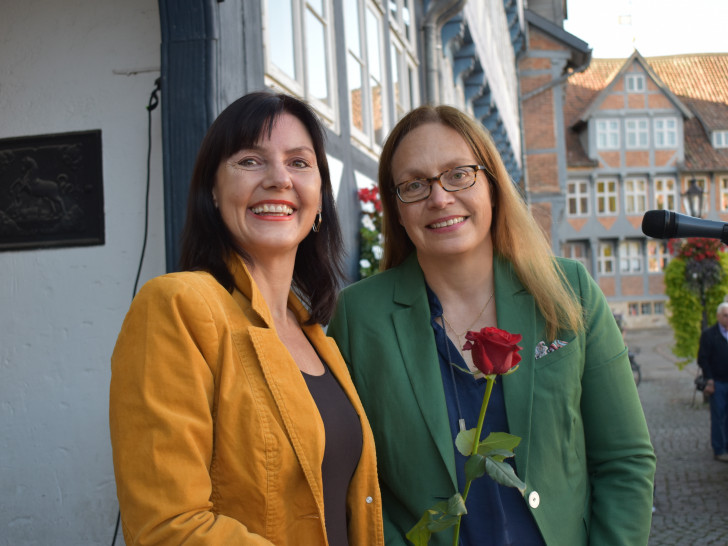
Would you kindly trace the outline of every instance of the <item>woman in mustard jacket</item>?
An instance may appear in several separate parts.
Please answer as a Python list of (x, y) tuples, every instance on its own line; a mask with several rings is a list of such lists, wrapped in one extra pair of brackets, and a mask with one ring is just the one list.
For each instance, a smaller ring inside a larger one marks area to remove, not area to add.
[(260, 92), (243, 97), (224, 110), (210, 128), (202, 144), (193, 174), (182, 246), (181, 271), (150, 280), (136, 296), (124, 322), (112, 358), (110, 421), (115, 473), (124, 536), (127, 544), (254, 545), (384, 545), (373, 436), (339, 350), (319, 326), (330, 318), (341, 273), (341, 241), (324, 147), (324, 132), (315, 115), (305, 103), (285, 95)]

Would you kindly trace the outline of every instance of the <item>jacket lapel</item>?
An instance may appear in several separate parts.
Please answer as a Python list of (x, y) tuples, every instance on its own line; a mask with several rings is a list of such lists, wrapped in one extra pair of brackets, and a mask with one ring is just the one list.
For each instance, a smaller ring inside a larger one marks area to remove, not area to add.
[[(252, 311), (261, 319), (246, 327), (252, 343), (259, 363), (265, 377), (268, 388), (280, 415), (289, 438), (322, 514), (323, 514), (323, 499), (321, 465), (324, 456), (325, 440), (323, 425), (315, 403), (309, 392), (301, 372), (285, 346), (280, 340), (274, 327), (272, 317), (265, 301), (251, 277), (242, 259), (238, 258), (232, 269), (238, 290), (249, 300)], [(292, 291), (288, 299), (288, 306), (295, 312), (300, 324), (308, 319), (308, 313)], [(323, 334), (312, 339), (316, 349), (327, 362), (331, 362), (331, 346), (321, 343)], [(314, 327), (305, 327), (307, 334)]]
[(414, 251), (397, 270), (398, 274), (394, 287), (394, 302), (404, 307), (393, 312), (393, 321), (398, 344), (407, 374), (425, 424), (430, 433), (455, 489), (457, 489), (454, 454), (446, 408), (438, 357), (430, 322), (430, 310), (425, 288), (425, 281)]
[(518, 455), (517, 462), (520, 477), (525, 481), (527, 477), (525, 473), (528, 467), (529, 447), (528, 441), (532, 424), (532, 417), (535, 357), (534, 352), (538, 336), (543, 334), (543, 325), (532, 295), (527, 292), (516, 275), (510, 263), (497, 254), (493, 259), (496, 307), (498, 327), (514, 334), (521, 334), (523, 338), (519, 345), (523, 348), (518, 370), (512, 374), (503, 378), (505, 403), (510, 433), (523, 439), (516, 450)]

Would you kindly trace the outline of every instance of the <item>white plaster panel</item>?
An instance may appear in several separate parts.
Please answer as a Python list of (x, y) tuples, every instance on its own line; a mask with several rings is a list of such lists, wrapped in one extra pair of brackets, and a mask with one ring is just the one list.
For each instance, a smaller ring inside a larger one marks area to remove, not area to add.
[[(160, 30), (157, 3), (140, 0), (76, 0), (72, 2), (30, 0), (4, 3), (0, 26), (0, 138), (100, 129), (102, 133), (106, 243), (99, 246), (0, 252), (0, 454), (0, 544), (94, 545), (110, 543), (117, 511), (108, 426), (109, 359), (122, 321), (130, 302), (143, 240), (147, 142), (147, 103), (159, 71)], [(153, 111), (149, 237), (141, 281), (165, 272), (160, 110)]]

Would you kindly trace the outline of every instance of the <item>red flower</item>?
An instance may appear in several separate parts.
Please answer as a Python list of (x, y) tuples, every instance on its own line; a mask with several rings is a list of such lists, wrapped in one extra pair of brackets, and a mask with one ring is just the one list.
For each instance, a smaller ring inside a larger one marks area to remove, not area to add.
[(517, 366), (521, 359), (518, 353), (523, 348), (516, 344), (522, 340), (522, 334), (512, 334), (506, 331), (493, 327), (487, 327), (477, 332), (469, 331), (464, 337), (469, 341), (463, 346), (463, 350), (471, 350), (474, 364), (484, 375), (496, 374), (501, 375), (506, 373)]

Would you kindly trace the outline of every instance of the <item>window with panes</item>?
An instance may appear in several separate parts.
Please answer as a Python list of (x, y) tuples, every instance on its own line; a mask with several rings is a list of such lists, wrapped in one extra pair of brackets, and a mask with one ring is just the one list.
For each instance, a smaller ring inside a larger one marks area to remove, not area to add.
[(643, 178), (626, 178), (624, 182), (625, 206), (625, 214), (643, 214), (647, 208), (647, 181)]
[(567, 182), (567, 216), (577, 217), (580, 216), (585, 216), (589, 214), (589, 185), (588, 181), (582, 180), (576, 180)]
[[(709, 196), (707, 179), (704, 177), (695, 177), (696, 185), (703, 191), (702, 206), (699, 217), (704, 217), (707, 215), (709, 208)], [(683, 198), (682, 201), (683, 212), (686, 214), (690, 214), (689, 202), (688, 202), (687, 198)], [(692, 177), (688, 178), (684, 178), (682, 184), (682, 192), (685, 193), (689, 187)]]
[(628, 274), (642, 272), (642, 245), (641, 241), (631, 240), (626, 240), (619, 243), (620, 272)]
[(588, 249), (589, 247), (587, 242), (581, 241), (571, 241), (563, 243), (561, 251), (561, 255), (566, 258), (577, 260), (583, 264), (588, 270), (591, 270), (589, 259)]
[(352, 134), (357, 140), (375, 151), (379, 151), (388, 131), (387, 114), (387, 104), (388, 96), (385, 79), (383, 48), (383, 13), (380, 3), (372, 0), (344, 0), (344, 11), (347, 57), (347, 78)]
[(419, 104), (419, 93), (417, 73), (416, 31), (413, 26), (413, 15), (412, 0), (389, 0), (390, 47), (391, 67), (390, 76), (395, 119), (400, 119), (415, 106)]
[(626, 82), (626, 88), (628, 92), (643, 92), (645, 89), (645, 76), (641, 74), (629, 74), (625, 76)]
[(728, 211), (728, 176), (722, 176), (718, 178), (719, 197), (720, 209), (722, 211)]
[(617, 179), (598, 179), (595, 186), (596, 188), (596, 209), (597, 215), (613, 215), (617, 214), (618, 210)]
[(637, 119), (629, 119), (625, 120), (625, 129), (626, 147), (631, 149), (642, 148), (647, 148), (649, 144), (649, 124), (647, 118), (639, 118)]
[(677, 148), (677, 120), (674, 118), (656, 118), (654, 121), (654, 132), (655, 146), (658, 148)]
[(669, 261), (670, 256), (666, 241), (656, 240), (647, 240), (647, 251), (648, 273), (663, 273)]
[(610, 241), (600, 241), (598, 246), (597, 267), (599, 275), (614, 275), (615, 269), (615, 260), (614, 243)]
[(728, 148), (728, 130), (722, 130), (720, 131), (714, 131), (712, 136), (713, 146), (716, 148)]
[(619, 133), (620, 129), (620, 125), (619, 120), (597, 120), (596, 125), (596, 133), (597, 149), (618, 149), (620, 146), (620, 137)]
[(336, 79), (333, 46), (334, 42), (332, 5), (331, 0), (267, 0), (265, 4), (264, 22), (266, 77), (266, 83), (274, 87), (279, 87), (293, 95), (305, 98), (325, 119), (332, 123), (336, 122), (335, 83)]
[(677, 185), (675, 177), (656, 177), (654, 180), (654, 196), (655, 202), (654, 206), (656, 209), (669, 210), (677, 210)]

